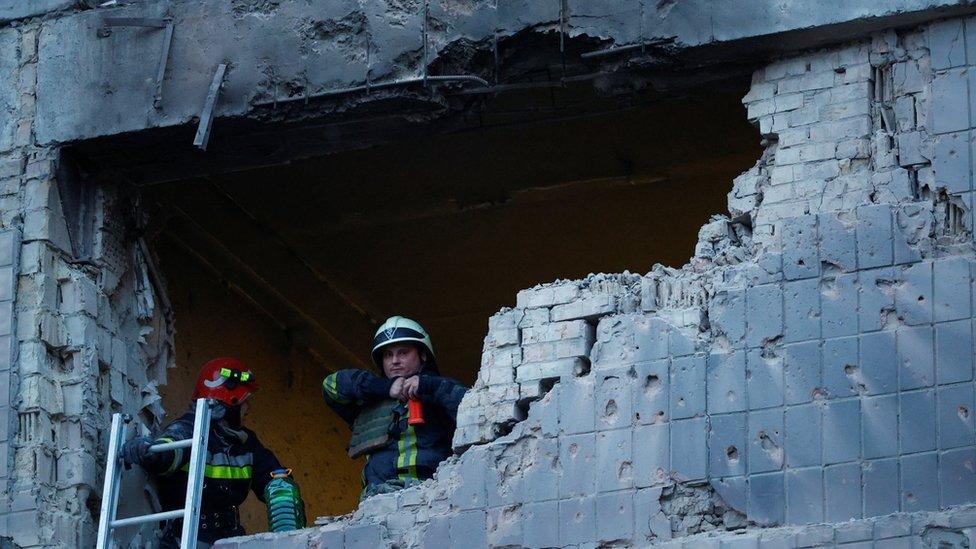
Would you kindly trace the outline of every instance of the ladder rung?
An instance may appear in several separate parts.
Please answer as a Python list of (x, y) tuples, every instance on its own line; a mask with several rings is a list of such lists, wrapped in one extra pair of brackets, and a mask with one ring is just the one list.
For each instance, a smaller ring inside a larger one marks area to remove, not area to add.
[(114, 547), (112, 533), (114, 529), (127, 526), (183, 518), (183, 525), (180, 540), (181, 547), (194, 549), (197, 545), (200, 505), (208, 444), (211, 400), (202, 398), (196, 400), (194, 418), (193, 436), (189, 439), (152, 445), (147, 450), (152, 454), (189, 447), (189, 470), (184, 508), (140, 516), (116, 519), (122, 470), (122, 453), (124, 438), (124, 424), (129, 421), (128, 416), (120, 413), (113, 414), (98, 531), (95, 549), (110, 549)]
[(169, 520), (183, 517), (185, 509), (181, 509), (170, 511), (115, 520), (111, 522), (111, 527), (116, 528), (149, 522)]
[(149, 447), (148, 451), (151, 453), (158, 453), (183, 448), (188, 448), (192, 446), (193, 440), (191, 439), (185, 439), (180, 441), (157, 444)]

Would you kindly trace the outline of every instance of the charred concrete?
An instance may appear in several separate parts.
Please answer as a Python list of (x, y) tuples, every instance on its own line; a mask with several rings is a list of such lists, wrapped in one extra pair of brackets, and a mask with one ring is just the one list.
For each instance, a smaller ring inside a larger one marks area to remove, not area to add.
[[(938, 355), (935, 331), (971, 330), (972, 244), (971, 176), (955, 179), (933, 146), (952, 158), (949, 134), (960, 131), (937, 101), (961, 60), (948, 58), (967, 22), (948, 23), (880, 34), (851, 44), (784, 58), (757, 71), (743, 103), (764, 137), (765, 154), (737, 180), (729, 197), (729, 216), (715, 216), (701, 229), (694, 257), (680, 269), (656, 266), (646, 274), (593, 275), (579, 280), (559, 280), (519, 292), (515, 308), (500, 311), (489, 322), (478, 382), (462, 403), (454, 445), (463, 454), (440, 469), (437, 478), (404, 497), (432, 508), (431, 518), (407, 520), (384, 501), (365, 501), (355, 517), (294, 538), (295, 547), (341, 539), (353, 545), (364, 535), (411, 546), (482, 536), (488, 546), (547, 546), (592, 543), (610, 546), (651, 541), (777, 543), (817, 546), (860, 541), (965, 544), (972, 535), (971, 496), (956, 485), (974, 486), (972, 437), (950, 441), (916, 436), (916, 422), (957, 428), (970, 417), (954, 399), (972, 399), (972, 363), (964, 358), (962, 372), (941, 376), (931, 354)], [(559, 482), (534, 476), (539, 463), (551, 463)], [(556, 517), (557, 533), (535, 527), (539, 517)], [(893, 124), (886, 109), (916, 112)], [(971, 336), (962, 335), (961, 353), (971, 353)], [(900, 85), (886, 88), (887, 74), (897, 74)], [(938, 413), (937, 394), (953, 403)], [(954, 483), (925, 482), (950, 475)], [(473, 473), (488, 465), (485, 479)], [(927, 513), (946, 507), (947, 516)]]
[[(0, 106), (0, 332), (0, 367), (11, 393), (2, 403), (6, 531), (18, 545), (87, 545), (93, 526), (104, 422), (112, 410), (136, 412), (141, 430), (159, 422), (158, 385), (172, 359), (172, 331), (153, 255), (141, 241), (150, 233), (142, 204), (123, 188), (271, 166), (432, 133), (480, 131), (487, 116), (495, 125), (614, 112), (635, 104), (694, 97), (695, 88), (723, 84), (740, 96), (753, 75), (744, 102), (764, 141), (759, 161), (734, 181), (727, 213), (705, 222), (687, 265), (555, 281), (519, 292), (516, 303), (490, 319), (478, 381), (461, 411), (456, 446), (459, 452), (425, 486), (366, 502), (355, 515), (272, 542), (369, 544), (537, 546), (661, 542), (682, 535), (692, 542), (776, 541), (811, 546), (862, 541), (966, 544), (973, 535), (972, 345), (973, 201), (969, 107), (971, 56), (964, 44), (973, 34), (972, 5), (902, 1), (864, 10), (853, 4), (788, 20), (770, 17), (765, 2), (739, 4), (736, 13), (706, 10), (697, 2), (639, 2), (634, 13), (610, 10), (607, 3), (401, 2), (322, 2), (313, 21), (301, 1), (113, 5), (81, 11), (73, 2), (34, 3), (43, 10), (0, 11), (12, 24), (0, 30)], [(172, 17), (179, 30), (164, 75), (161, 109), (152, 104), (153, 69), (144, 60), (159, 59), (161, 35), (132, 29), (99, 33), (105, 16)], [(211, 153), (204, 156), (187, 146), (214, 63), (231, 63)], [(539, 190), (530, 187), (455, 194), (438, 207), (463, 212), (506, 207)], [(76, 52), (117, 61), (117, 66), (83, 64)], [(539, 522), (560, 525), (555, 531), (530, 528)], [(94, 187), (75, 186), (74, 178), (97, 181)], [(623, 158), (621, 182), (633, 184)], [(467, 77), (442, 83), (425, 77)]]

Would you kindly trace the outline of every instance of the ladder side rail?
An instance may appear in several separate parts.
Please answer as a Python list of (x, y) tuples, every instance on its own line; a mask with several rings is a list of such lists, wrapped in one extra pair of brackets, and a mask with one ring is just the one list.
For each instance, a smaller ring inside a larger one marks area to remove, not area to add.
[(123, 440), (123, 414), (115, 413), (112, 418), (105, 475), (103, 487), (99, 526), (96, 544), (96, 549), (110, 549), (114, 545), (111, 536), (113, 528), (112, 523), (115, 519), (117, 513), (118, 499), (122, 470), (119, 453)]
[(207, 399), (202, 398), (197, 401), (188, 477), (181, 543), (182, 549), (196, 549), (202, 493), (209, 433), (210, 413), (210, 404)]

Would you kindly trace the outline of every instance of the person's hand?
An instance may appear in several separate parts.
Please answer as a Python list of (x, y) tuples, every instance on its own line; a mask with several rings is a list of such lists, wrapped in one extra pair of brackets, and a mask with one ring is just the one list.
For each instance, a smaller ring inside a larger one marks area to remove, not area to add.
[(402, 396), (401, 396), (404, 383), (404, 379), (398, 376), (393, 382), (390, 388), (389, 392), (389, 396), (394, 399), (403, 400)]
[(124, 463), (127, 468), (133, 465), (141, 465), (145, 460), (149, 453), (149, 449), (152, 444), (152, 440), (148, 437), (137, 437), (125, 443), (122, 450)]
[(414, 375), (404, 381), (401, 391), (402, 397), (403, 400), (416, 399), (419, 391), (419, 383), (420, 379), (418, 375)]

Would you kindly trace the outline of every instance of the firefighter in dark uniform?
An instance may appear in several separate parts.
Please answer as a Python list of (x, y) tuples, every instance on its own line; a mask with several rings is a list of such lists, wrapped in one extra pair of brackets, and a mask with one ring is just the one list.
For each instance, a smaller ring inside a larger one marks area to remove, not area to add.
[[(323, 395), (328, 406), (351, 425), (352, 435), (348, 450), (350, 457), (368, 456), (362, 475), (363, 490), (360, 499), (376, 494), (389, 492), (413, 485), (432, 476), (439, 463), (451, 455), (451, 444), (456, 425), (457, 409), (467, 388), (458, 382), (440, 375), (429, 335), (418, 322), (394, 315), (377, 330), (373, 340), (372, 359), (385, 375), (379, 376), (362, 369), (345, 369), (327, 376), (323, 382)], [(422, 423), (409, 417), (412, 410), (423, 413)]]
[[(231, 358), (217, 358), (206, 363), (199, 374), (193, 395), (194, 402), (200, 398), (213, 399), (207, 454), (205, 465), (198, 536), (198, 547), (208, 547), (218, 539), (244, 535), (239, 516), (239, 507), (245, 500), (250, 490), (269, 507), (269, 531), (283, 531), (305, 526), (304, 505), (290, 471), (282, 466), (272, 452), (261, 444), (254, 432), (242, 425), (242, 407), (258, 388), (253, 374), (241, 361)], [(123, 448), (123, 456), (127, 465), (137, 464), (159, 479), (160, 500), (164, 510), (178, 509), (184, 507), (189, 463), (189, 448), (156, 453), (148, 452), (150, 445), (193, 438), (194, 414), (192, 406), (189, 411), (166, 427), (157, 437), (141, 437), (128, 441)], [(177, 519), (164, 523), (160, 548), (178, 548), (183, 520)]]

